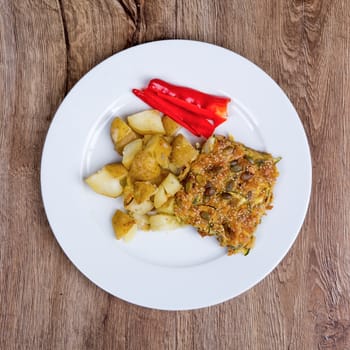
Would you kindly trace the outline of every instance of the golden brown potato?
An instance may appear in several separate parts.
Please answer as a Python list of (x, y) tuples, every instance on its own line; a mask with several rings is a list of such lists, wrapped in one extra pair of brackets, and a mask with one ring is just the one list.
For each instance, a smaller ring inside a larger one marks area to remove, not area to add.
[(176, 177), (176, 176), (171, 173), (168, 174), (168, 175), (163, 181), (161, 185), (164, 187), (165, 191), (168, 196), (174, 196), (182, 187), (181, 183), (180, 183)]
[(153, 205), (152, 201), (148, 200), (138, 204), (135, 199), (133, 199), (130, 204), (128, 204), (125, 208), (129, 211), (134, 214), (143, 215), (147, 213), (153, 209)]
[(142, 142), (143, 140), (143, 145), (146, 145), (148, 142), (154, 135), (151, 135), (147, 134), (149, 135), (143, 135)]
[(125, 179), (127, 175), (127, 171), (125, 167), (122, 164), (118, 163), (111, 163), (106, 165), (102, 168), (104, 169), (115, 178), (119, 179), (120, 180)]
[(167, 136), (172, 136), (179, 130), (181, 126), (168, 116), (163, 116), (162, 121), (165, 131)]
[(170, 144), (167, 143), (162, 136), (158, 135), (155, 135), (150, 138), (145, 147), (144, 150), (151, 154), (157, 161), (159, 165), (163, 168), (168, 168), (169, 162), (169, 156), (171, 152), (171, 148)]
[(124, 207), (126, 207), (134, 198), (134, 186), (130, 177), (131, 176), (127, 176), (125, 183), (125, 185), (123, 191), (123, 199)]
[(161, 174), (161, 170), (159, 165), (156, 159), (152, 155), (145, 151), (141, 151), (136, 154), (131, 165), (129, 173), (130, 177), (134, 180), (144, 181), (148, 181), (156, 178)]
[(189, 164), (182, 168), (182, 169), (179, 174), (180, 175), (177, 175), (178, 180), (181, 181), (185, 179), (190, 170), (191, 169), (190, 164)]
[(170, 145), (171, 145), (174, 139), (174, 136), (163, 136), (164, 140)]
[(162, 123), (161, 112), (154, 110), (147, 110), (142, 112), (141, 112), (128, 116), (127, 119), (130, 126), (133, 130), (142, 135), (151, 134), (166, 134)]
[(123, 165), (119, 163), (113, 163), (105, 166), (101, 169), (95, 173), (86, 178), (85, 181), (94, 191), (100, 194), (111, 197), (117, 197), (122, 194), (123, 188), (121, 182), (127, 175), (127, 171)]
[(111, 125), (110, 130), (111, 137), (116, 149), (119, 154), (122, 154), (123, 148), (129, 143), (137, 138), (136, 134), (121, 118), (117, 117), (112, 121)]
[(112, 224), (115, 234), (115, 235), (118, 240), (121, 239), (128, 241), (135, 235), (137, 228), (136, 220), (129, 215), (119, 210), (117, 210), (114, 215), (112, 219)]
[(163, 204), (167, 202), (168, 198), (168, 197), (163, 186), (161, 185), (160, 185), (157, 190), (154, 197), (154, 207), (157, 208), (161, 207)]
[(158, 177), (151, 180), (150, 181), (151, 183), (157, 185), (155, 186), (159, 186), (162, 182), (167, 176), (169, 174), (169, 170), (165, 169), (161, 169), (160, 175)]
[(141, 139), (136, 139), (125, 145), (125, 146), (122, 153), (123, 155), (122, 164), (128, 169), (129, 169), (134, 158), (137, 153), (142, 150), (143, 143)]
[(151, 230), (156, 230), (154, 231), (163, 230), (170, 230), (175, 229), (180, 227), (181, 225), (179, 221), (176, 217), (172, 215), (162, 214), (156, 214), (149, 217), (150, 226)]
[(209, 153), (213, 150), (216, 140), (215, 136), (212, 136), (207, 139), (202, 148), (202, 151), (200, 152), (208, 154)]
[(149, 199), (153, 195), (154, 195), (157, 190), (157, 186), (147, 181), (136, 181), (134, 184), (134, 195), (135, 201), (139, 204)]
[(168, 167), (171, 173), (172, 173), (177, 176), (179, 176), (181, 172), (181, 168), (176, 166), (172, 163), (169, 163), (169, 167)]
[(170, 157), (170, 162), (174, 164), (176, 167), (180, 168), (190, 163), (197, 158), (198, 154), (198, 152), (191, 144), (182, 134), (178, 134), (175, 138), (172, 144), (172, 151)]
[(175, 200), (174, 197), (172, 197), (168, 199), (166, 203), (163, 204), (163, 205), (156, 209), (157, 213), (163, 214), (174, 215), (174, 204)]
[(145, 231), (148, 231), (150, 228), (149, 215), (142, 215), (133, 213), (132, 215), (136, 221), (138, 229)]

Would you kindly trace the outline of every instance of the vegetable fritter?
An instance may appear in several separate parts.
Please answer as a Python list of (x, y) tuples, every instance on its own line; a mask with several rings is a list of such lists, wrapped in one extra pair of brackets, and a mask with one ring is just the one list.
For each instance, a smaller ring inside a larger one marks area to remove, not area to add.
[(226, 247), (229, 255), (241, 252), (246, 255), (253, 246), (255, 238), (254, 233), (263, 216), (267, 210), (272, 208), (273, 192), (272, 192), (278, 173), (276, 164), (279, 159), (274, 157), (270, 154), (253, 150), (241, 144), (223, 136), (216, 136), (203, 146), (202, 152), (192, 164), (190, 171), (183, 182), (183, 189), (177, 192), (175, 199), (174, 214), (187, 224), (194, 226), (202, 236), (216, 236), (221, 246)]

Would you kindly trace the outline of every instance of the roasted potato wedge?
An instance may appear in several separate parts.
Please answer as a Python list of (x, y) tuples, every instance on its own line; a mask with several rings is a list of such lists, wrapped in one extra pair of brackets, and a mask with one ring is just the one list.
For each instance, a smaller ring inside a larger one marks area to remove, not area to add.
[(132, 239), (135, 234), (137, 229), (137, 225), (135, 219), (129, 215), (119, 210), (117, 210), (114, 215), (112, 219), (112, 225), (117, 239), (123, 239), (128, 242), (131, 238)]
[(148, 142), (154, 135), (144, 135), (142, 141), (143, 139), (143, 143), (145, 146)]
[(126, 145), (137, 138), (136, 134), (121, 118), (117, 117), (111, 122), (110, 133), (111, 137), (114, 144), (115, 148), (120, 155), (122, 155), (122, 152), (125, 146)]
[(167, 202), (163, 204), (163, 205), (156, 209), (157, 213), (162, 214), (174, 215), (174, 204), (175, 200), (174, 197), (172, 197), (168, 199)]
[(170, 162), (173, 163), (175, 167), (181, 168), (192, 162), (192, 161), (196, 159), (199, 153), (191, 144), (182, 134), (178, 134), (175, 138), (172, 144), (172, 151), (170, 157)]
[(157, 185), (155, 186), (159, 186), (162, 182), (167, 176), (169, 173), (170, 172), (166, 169), (161, 169), (160, 175), (158, 177), (151, 180), (150, 181), (151, 183)]
[(123, 165), (119, 163), (113, 163), (105, 166), (101, 169), (95, 173), (86, 178), (85, 181), (94, 191), (98, 193), (106, 196), (115, 198), (122, 194), (123, 188), (121, 182), (127, 175), (127, 171)]
[(180, 173), (177, 176), (178, 180), (181, 181), (185, 179), (191, 168), (189, 163), (188, 165), (187, 165), (181, 169)]
[(132, 215), (136, 222), (137, 226), (137, 228), (144, 231), (148, 231), (150, 228), (149, 215), (145, 215), (135, 214), (136, 213), (132, 214)]
[(142, 112), (141, 112), (128, 116), (127, 119), (130, 126), (133, 130), (142, 135), (151, 134), (165, 134), (165, 130), (162, 123), (161, 112), (154, 110), (147, 110)]
[(135, 199), (133, 199), (125, 208), (129, 211), (134, 214), (143, 215), (147, 213), (152, 210), (154, 205), (153, 205), (152, 201), (148, 200), (145, 201), (141, 203), (137, 203)]
[(163, 116), (162, 121), (165, 131), (166, 135), (168, 136), (172, 136), (179, 130), (181, 126), (168, 116)]
[(140, 204), (141, 203), (149, 199), (150, 199), (151, 196), (155, 194), (157, 190), (157, 186), (147, 181), (136, 181), (134, 184), (134, 196), (136, 203)]
[(126, 207), (134, 198), (134, 186), (130, 177), (128, 176), (127, 176), (124, 187), (123, 192), (123, 199), (124, 207)]
[(156, 178), (161, 174), (161, 170), (159, 165), (156, 159), (152, 155), (145, 151), (141, 151), (136, 154), (131, 165), (129, 173), (130, 177), (134, 180), (144, 181), (148, 181)]
[(163, 181), (161, 185), (164, 187), (165, 191), (168, 196), (174, 196), (182, 187), (181, 183), (179, 181), (176, 176), (171, 173), (168, 174), (168, 175)]
[(142, 150), (143, 144), (142, 140), (140, 139), (136, 139), (125, 145), (125, 146), (122, 153), (123, 155), (122, 164), (128, 169), (129, 169), (134, 158), (136, 154)]
[(176, 166), (172, 163), (170, 161), (169, 166), (170, 167), (168, 167), (171, 172), (172, 173), (177, 176), (179, 176), (181, 172), (181, 168)]
[(145, 147), (144, 150), (152, 155), (157, 161), (159, 165), (163, 168), (168, 168), (169, 164), (169, 156), (171, 152), (171, 147), (169, 143), (167, 143), (163, 137), (159, 135), (155, 135), (150, 138)]
[(157, 208), (161, 207), (163, 204), (167, 202), (168, 198), (168, 197), (163, 186), (161, 185), (160, 185), (157, 190), (157, 191), (154, 196), (154, 207)]
[(176, 217), (172, 215), (162, 214), (156, 214), (149, 217), (150, 226), (151, 230), (156, 230), (154, 231), (163, 230), (170, 230), (175, 229), (180, 227), (181, 225), (177, 218)]
[(202, 148), (202, 151), (200, 152), (208, 154), (209, 153), (213, 150), (216, 140), (215, 136), (212, 136), (207, 139)]

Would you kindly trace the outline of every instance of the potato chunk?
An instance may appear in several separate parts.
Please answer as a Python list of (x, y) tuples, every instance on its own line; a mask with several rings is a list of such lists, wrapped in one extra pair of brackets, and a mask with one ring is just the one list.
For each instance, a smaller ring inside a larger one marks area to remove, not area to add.
[(123, 157), (122, 162), (124, 166), (128, 169), (129, 169), (134, 158), (137, 153), (142, 150), (143, 143), (141, 139), (136, 139), (129, 143), (124, 147), (123, 152), (122, 151)]
[(176, 177), (176, 176), (171, 173), (169, 173), (167, 177), (163, 180), (162, 184), (164, 188), (167, 195), (172, 196), (176, 194), (182, 187), (182, 186)]
[(128, 122), (131, 128), (138, 133), (142, 135), (151, 134), (165, 134), (165, 131), (162, 122), (161, 116), (161, 112), (154, 110), (145, 110), (147, 111), (140, 112), (127, 117)]
[(140, 215), (143, 215), (147, 213), (153, 209), (153, 205), (152, 201), (148, 200), (145, 201), (141, 203), (137, 203), (135, 199), (133, 199), (130, 204), (128, 204), (125, 208), (132, 213)]
[(158, 135), (154, 135), (148, 141), (144, 150), (151, 154), (157, 161), (159, 165), (163, 168), (168, 168), (169, 164), (169, 156), (171, 152), (171, 147), (169, 143), (165, 141), (165, 140), (162, 136)]
[(161, 206), (156, 209), (157, 213), (164, 214), (174, 215), (174, 203), (175, 201), (174, 197), (172, 197), (168, 199), (168, 201)]
[(158, 188), (157, 192), (155, 193), (154, 200), (154, 204), (155, 208), (159, 208), (160, 207), (165, 203), (167, 202), (168, 198), (168, 197), (163, 186), (161, 184)]
[(101, 169), (95, 173), (86, 178), (85, 181), (94, 191), (100, 194), (111, 197), (117, 197), (122, 194), (123, 188), (121, 182), (127, 175), (127, 171), (123, 165), (118, 163), (113, 163), (105, 166)]
[(163, 116), (162, 121), (165, 131), (167, 136), (172, 136), (179, 130), (181, 126), (168, 116)]
[(176, 217), (172, 215), (162, 214), (156, 214), (149, 217), (150, 226), (151, 230), (156, 230), (154, 231), (163, 230), (170, 230), (175, 229), (180, 227), (181, 225), (177, 218)]
[(207, 139), (202, 148), (201, 154), (202, 153), (210, 154), (209, 153), (213, 150), (216, 140), (215, 136), (212, 136)]
[(159, 165), (156, 159), (152, 155), (145, 151), (141, 151), (136, 154), (131, 165), (129, 173), (130, 177), (134, 180), (147, 181), (157, 178), (161, 174), (161, 170)]
[(125, 185), (123, 191), (123, 199), (124, 207), (126, 207), (134, 198), (134, 186), (130, 177), (128, 175), (125, 182)]
[(147, 181), (136, 181), (134, 184), (134, 195), (135, 201), (139, 204), (149, 199), (153, 195), (154, 195), (157, 190), (157, 186)]
[(170, 158), (171, 163), (173, 163), (176, 167), (180, 168), (190, 163), (197, 158), (199, 152), (194, 148), (191, 144), (182, 134), (178, 134), (175, 138), (172, 145), (172, 152)]
[(133, 213), (132, 215), (136, 221), (136, 222), (138, 229), (145, 231), (148, 231), (150, 228), (149, 215), (142, 215)]
[(111, 137), (114, 144), (115, 148), (119, 154), (122, 154), (122, 152), (125, 146), (126, 145), (137, 138), (136, 134), (121, 118), (117, 117), (112, 121), (111, 125), (110, 130)]
[(132, 239), (135, 234), (137, 229), (137, 225), (135, 219), (133, 218), (129, 215), (119, 210), (117, 210), (114, 215), (112, 219), (112, 225), (117, 239), (123, 239), (128, 242), (131, 238)]

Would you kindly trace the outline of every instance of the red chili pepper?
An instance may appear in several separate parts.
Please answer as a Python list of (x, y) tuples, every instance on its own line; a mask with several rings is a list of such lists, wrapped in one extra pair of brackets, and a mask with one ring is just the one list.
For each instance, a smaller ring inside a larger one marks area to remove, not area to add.
[(211, 136), (215, 129), (215, 125), (211, 124), (207, 119), (203, 118), (199, 115), (191, 112), (169, 102), (163, 99), (148, 89), (144, 90), (132, 89), (133, 93), (142, 100), (153, 108), (157, 109), (167, 115), (179, 124), (186, 128), (196, 136), (202, 136), (207, 138)]
[(216, 114), (210, 110), (209, 110), (199, 107), (195, 104), (189, 103), (175, 96), (169, 95), (159, 91), (158, 89), (155, 89), (154, 85), (148, 85), (150, 86), (146, 89), (151, 91), (156, 94), (163, 99), (167, 100), (175, 105), (194, 113), (198, 115), (201, 115), (206, 118), (213, 121), (214, 125), (217, 126), (221, 124), (227, 120), (227, 117), (223, 117), (219, 115)]
[(152, 79), (149, 83), (148, 88), (166, 95), (179, 98), (181, 100), (185, 101), (190, 104), (195, 105), (201, 109), (205, 109), (214, 113), (218, 116), (222, 118), (227, 118), (227, 108), (228, 104), (231, 100), (231, 98), (212, 95), (190, 88), (171, 84), (159, 79)]

